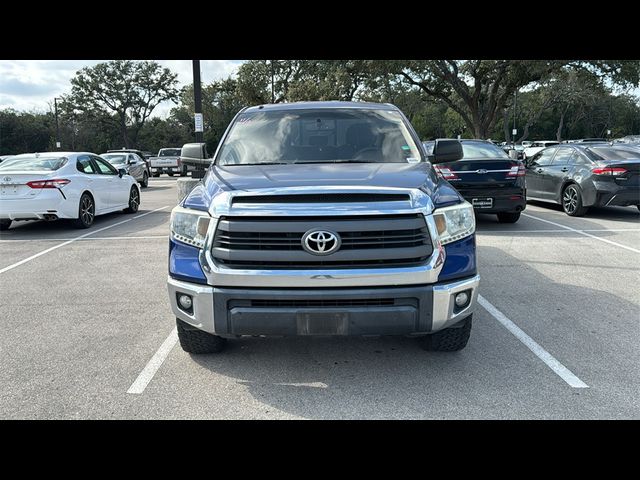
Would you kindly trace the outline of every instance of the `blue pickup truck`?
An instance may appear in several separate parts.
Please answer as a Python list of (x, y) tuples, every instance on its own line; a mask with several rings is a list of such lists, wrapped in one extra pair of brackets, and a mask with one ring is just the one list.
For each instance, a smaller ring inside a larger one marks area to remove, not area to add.
[(406, 116), (394, 105), (350, 102), (305, 102), (250, 107), (238, 112), (225, 133), (204, 179), (172, 210), (169, 255), (168, 291), (182, 349), (193, 354), (222, 352), (227, 339), (245, 336), (337, 335), (401, 335), (418, 337), (426, 350), (451, 351), (463, 349), (469, 339), (480, 277), (477, 272), (474, 210), (448, 182), (436, 174), (432, 164), (456, 161), (463, 156), (458, 140), (439, 139), (428, 156)]

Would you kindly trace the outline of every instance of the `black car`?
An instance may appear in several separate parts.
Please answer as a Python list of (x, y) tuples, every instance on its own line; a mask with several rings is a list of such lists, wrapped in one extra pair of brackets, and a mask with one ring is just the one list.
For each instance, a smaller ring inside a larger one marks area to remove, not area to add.
[[(511, 158), (499, 147), (488, 141), (480, 140), (461, 140), (463, 152), (463, 158), (454, 162), (437, 164), (433, 167), (441, 176), (451, 183), (466, 200), (471, 203), (477, 212), (497, 214), (500, 223), (514, 223), (518, 221), (520, 214), (526, 207), (525, 171), (523, 162)], [(423, 142), (428, 154), (432, 152), (434, 142)]]
[(588, 142), (547, 147), (526, 161), (526, 177), (529, 199), (545, 201), (561, 204), (565, 212), (571, 216), (583, 216), (590, 206), (637, 206), (640, 210), (640, 148), (627, 145)]

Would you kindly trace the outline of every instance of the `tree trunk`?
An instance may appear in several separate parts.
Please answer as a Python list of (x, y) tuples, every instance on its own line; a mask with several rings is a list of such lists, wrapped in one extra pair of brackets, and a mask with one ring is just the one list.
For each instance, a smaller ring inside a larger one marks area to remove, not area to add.
[(509, 120), (508, 116), (509, 112), (507, 108), (503, 108), (503, 127), (505, 142), (510, 142)]
[(564, 124), (564, 119), (566, 110), (562, 111), (558, 127), (556, 134), (556, 139), (559, 143), (560, 142), (562, 137), (562, 131)]
[(121, 124), (121, 131), (125, 148), (130, 148), (130, 142), (127, 130), (127, 128), (126, 124)]

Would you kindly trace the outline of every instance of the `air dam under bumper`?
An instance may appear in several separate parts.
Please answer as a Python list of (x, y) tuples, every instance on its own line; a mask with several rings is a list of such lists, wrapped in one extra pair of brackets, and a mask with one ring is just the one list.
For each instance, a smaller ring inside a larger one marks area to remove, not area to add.
[[(322, 289), (317, 288), (309, 289), (219, 288), (180, 281), (169, 277), (168, 286), (172, 310), (176, 317), (199, 329), (221, 336), (256, 335), (290, 336), (295, 335), (415, 335), (431, 333), (453, 325), (473, 313), (478, 293), (479, 275), (442, 284), (391, 287)], [(463, 309), (457, 309), (454, 301), (455, 293), (470, 290), (470, 301)], [(186, 294), (192, 297), (192, 313), (188, 313), (179, 307), (177, 300), (180, 294)]]

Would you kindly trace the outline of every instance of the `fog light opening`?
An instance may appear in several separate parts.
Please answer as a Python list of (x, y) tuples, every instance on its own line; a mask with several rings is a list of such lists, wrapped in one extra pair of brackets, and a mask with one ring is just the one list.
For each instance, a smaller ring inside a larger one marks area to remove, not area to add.
[(465, 307), (469, 304), (470, 298), (470, 290), (466, 290), (455, 294), (454, 300), (456, 305), (456, 307), (460, 308), (460, 309)]
[(187, 312), (191, 312), (193, 304), (192, 297), (186, 294), (177, 293), (177, 297), (178, 303), (181, 309)]

